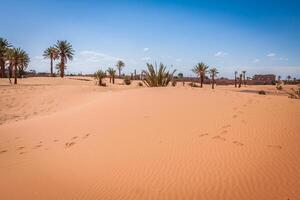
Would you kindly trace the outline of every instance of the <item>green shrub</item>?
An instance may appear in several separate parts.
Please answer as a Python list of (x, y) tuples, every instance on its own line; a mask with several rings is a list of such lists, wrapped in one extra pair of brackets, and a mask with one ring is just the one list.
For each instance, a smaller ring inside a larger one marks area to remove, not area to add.
[(170, 81), (171, 81), (176, 70), (175, 70), (171, 73), (168, 71), (167, 70), (166, 66), (164, 66), (161, 62), (157, 71), (157, 65), (153, 66), (152, 64), (147, 63), (147, 71), (143, 71), (143, 75), (144, 77), (143, 81), (146, 86), (151, 87), (162, 87), (167, 86)]
[(296, 89), (292, 88), (291, 91), (293, 91), (287, 94), (289, 94), (289, 98), (296, 99), (300, 99), (300, 87)]
[(277, 84), (276, 87), (277, 90), (282, 90), (283, 88), (281, 84)]

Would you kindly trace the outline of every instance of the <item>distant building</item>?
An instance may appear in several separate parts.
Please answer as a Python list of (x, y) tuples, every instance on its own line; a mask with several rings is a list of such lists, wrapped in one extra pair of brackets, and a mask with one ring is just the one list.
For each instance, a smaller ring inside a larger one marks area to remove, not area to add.
[(252, 79), (253, 83), (256, 84), (274, 84), (276, 81), (276, 76), (273, 74), (265, 74), (263, 75), (254, 75)]

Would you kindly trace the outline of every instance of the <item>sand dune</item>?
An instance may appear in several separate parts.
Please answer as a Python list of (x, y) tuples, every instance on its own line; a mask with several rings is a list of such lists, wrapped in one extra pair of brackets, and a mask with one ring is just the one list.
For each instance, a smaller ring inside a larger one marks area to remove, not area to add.
[(258, 90), (263, 89), (270, 91), (272, 95), (259, 95), (255, 93), (239, 92), (246, 88), (236, 89), (231, 86), (218, 86), (214, 91), (208, 86), (202, 89), (181, 86), (162, 88), (152, 88), (118, 85), (101, 88), (94, 85), (93, 81), (83, 81), (66, 79), (53, 81), (48, 78), (32, 78), (21, 81), (19, 86), (1, 86), (0, 160), (0, 199), (26, 199), (30, 200), (53, 199), (201, 199), (221, 200), (250, 199), (294, 200), (300, 198), (300, 134), (300, 102), (272, 92), (274, 86), (247, 86), (247, 90)]

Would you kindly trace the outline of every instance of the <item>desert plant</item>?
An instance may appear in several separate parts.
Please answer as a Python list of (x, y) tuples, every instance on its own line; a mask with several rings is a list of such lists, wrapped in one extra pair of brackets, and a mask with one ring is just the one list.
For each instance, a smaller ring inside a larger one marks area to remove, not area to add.
[(208, 66), (202, 62), (200, 63), (198, 63), (192, 70), (198, 77), (199, 75), (200, 81), (200, 86), (202, 89), (204, 78), (205, 78), (205, 74), (208, 68)]
[(192, 82), (191, 82), (187, 84), (190, 86), (193, 87), (199, 87), (196, 83)]
[(95, 72), (94, 77), (98, 82), (98, 85), (101, 86), (105, 86), (106, 84), (105, 85), (102, 83), (102, 79), (106, 77), (106, 73), (103, 71), (101, 70), (99, 70)]
[(116, 66), (118, 70), (119, 74), (119, 78), (121, 76), (121, 72), (122, 68), (126, 65), (125, 64), (122, 60), (118, 60)]
[(64, 76), (64, 73), (66, 66), (65, 66), (69, 58), (69, 60), (71, 60), (73, 59), (74, 51), (71, 44), (65, 40), (63, 41), (57, 41), (57, 44), (55, 46), (56, 49), (58, 54), (58, 59), (60, 59), (59, 68), (61, 78), (65, 77)]
[(258, 94), (262, 95), (266, 95), (266, 92), (264, 90), (260, 90), (259, 92), (258, 90)]
[(239, 79), (239, 86), (238, 87), (240, 88), (242, 84), (242, 74), (240, 74)]
[(167, 67), (161, 63), (160, 62), (159, 68), (157, 71), (157, 66), (155, 63), (155, 70), (153, 64), (151, 64), (147, 63), (147, 71), (143, 71), (142, 73), (144, 77), (143, 80), (144, 84), (149, 87), (160, 87), (167, 86), (169, 83), (173, 78), (173, 76), (176, 71), (175, 69), (171, 74), (168, 70), (167, 72)]
[(282, 90), (283, 88), (281, 84), (279, 83), (276, 84), (276, 89), (278, 90)]
[(28, 54), (26, 52), (19, 48), (13, 48), (10, 53), (10, 59), (9, 63), (11, 63), (13, 68), (14, 80), (14, 84), (17, 84), (18, 73), (18, 69), (25, 69), (27, 67), (30, 60)]
[(299, 87), (296, 89), (292, 88), (291, 90), (292, 91), (287, 94), (289, 94), (289, 98), (296, 99), (300, 99), (300, 87)]
[(219, 73), (216, 68), (211, 68), (209, 71), (210, 74), (212, 79), (212, 89), (214, 89), (215, 80), (215, 76)]
[(246, 71), (242, 71), (243, 77), (243, 84), (245, 87), (246, 83)]
[(130, 85), (131, 83), (131, 79), (129, 77), (125, 77), (124, 82), (125, 85)]
[(177, 83), (177, 82), (174, 78), (171, 83), (173, 87), (175, 87)]
[(107, 69), (108, 75), (109, 73), (110, 83), (112, 82), (114, 85), (115, 81), (116, 70), (110, 67), (110, 68)]

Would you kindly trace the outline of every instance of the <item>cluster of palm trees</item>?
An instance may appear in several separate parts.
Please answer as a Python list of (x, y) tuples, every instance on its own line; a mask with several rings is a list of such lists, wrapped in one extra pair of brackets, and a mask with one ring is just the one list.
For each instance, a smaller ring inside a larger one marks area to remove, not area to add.
[(29, 55), (23, 50), (22, 49), (13, 47), (6, 39), (2, 38), (0, 38), (0, 71), (1, 69), (0, 77), (3, 78), (7, 77), (5, 71), (6, 73), (6, 66), (8, 70), (8, 77), (10, 81), (13, 76), (14, 78), (14, 84), (17, 84), (17, 78), (23, 76), (26, 68), (27, 68), (30, 61)]
[[(246, 84), (246, 71), (242, 71), (239, 75), (239, 78), (238, 75), (237, 77), (238, 73), (239, 72), (235, 71), (235, 87), (239, 87), (240, 88), (243, 83), (244, 87)], [(237, 81), (239, 81), (238, 86), (237, 85)]]
[(59, 60), (59, 63), (56, 65), (61, 78), (63, 78), (65, 74), (66, 65), (68, 60), (73, 60), (74, 53), (74, 49), (73, 49), (71, 44), (67, 41), (65, 40), (61, 40), (63, 41), (56, 41), (58, 42), (54, 45), (49, 47), (44, 51), (43, 56), (46, 59), (50, 59), (50, 72), (52, 77), (54, 75), (53, 70), (53, 61), (55, 60)]
[(214, 89), (215, 82), (215, 78), (219, 72), (218, 71), (215, 67), (213, 67), (209, 69), (209, 66), (202, 62), (199, 63), (195, 66), (194, 67), (192, 70), (200, 79), (200, 86), (202, 89), (203, 85), (203, 84), (206, 72), (207, 73), (209, 73), (211, 77), (212, 89)]
[[(106, 75), (107, 72), (109, 77), (109, 82), (114, 84), (115, 82), (116, 73), (117, 71), (112, 67), (107, 67), (109, 68), (105, 71), (101, 70), (97, 70), (94, 74), (95, 79), (99, 80), (98, 81), (98, 85), (100, 86), (105, 85), (102, 83), (102, 79), (106, 77), (107, 73)], [(118, 60), (116, 66), (116, 67), (118, 71), (119, 77), (121, 77), (121, 72), (124, 67), (125, 67), (125, 63), (121, 60)]]

